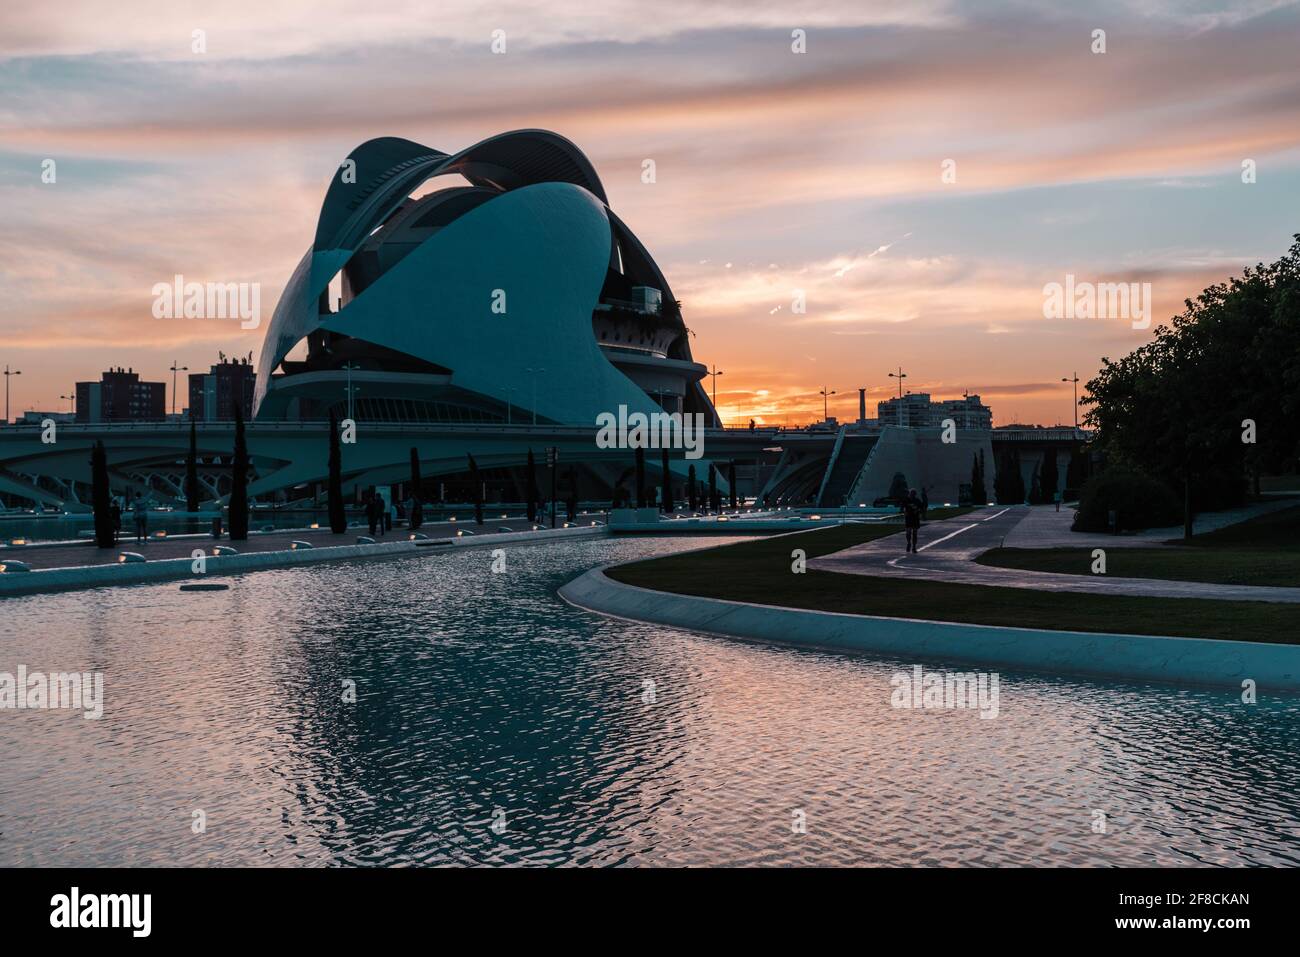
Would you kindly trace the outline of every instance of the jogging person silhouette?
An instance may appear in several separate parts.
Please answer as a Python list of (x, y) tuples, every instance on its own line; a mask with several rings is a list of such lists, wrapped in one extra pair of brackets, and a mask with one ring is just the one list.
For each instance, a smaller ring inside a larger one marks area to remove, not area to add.
[(917, 551), (917, 535), (921, 524), (922, 504), (915, 489), (911, 489), (906, 500), (902, 506), (903, 510), (906, 535), (906, 551), (912, 553)]

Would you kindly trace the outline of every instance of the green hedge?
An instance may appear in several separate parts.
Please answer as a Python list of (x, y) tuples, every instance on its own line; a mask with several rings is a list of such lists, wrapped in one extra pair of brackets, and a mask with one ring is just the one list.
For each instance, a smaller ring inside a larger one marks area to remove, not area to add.
[(1180, 525), (1182, 521), (1181, 503), (1177, 495), (1165, 485), (1141, 473), (1123, 467), (1113, 466), (1087, 480), (1080, 493), (1080, 502), (1072, 530), (1084, 532), (1110, 532), (1109, 511), (1116, 511), (1120, 530), (1135, 530)]

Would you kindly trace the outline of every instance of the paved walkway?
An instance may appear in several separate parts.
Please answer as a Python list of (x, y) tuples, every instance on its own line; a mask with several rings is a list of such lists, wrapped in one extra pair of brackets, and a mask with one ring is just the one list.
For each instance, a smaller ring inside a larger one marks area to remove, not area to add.
[[(125, 551), (138, 552), (150, 560), (189, 557), (196, 548), (211, 554), (214, 545), (234, 546), (241, 554), (257, 552), (288, 550), (293, 540), (305, 540), (318, 547), (356, 544), (358, 536), (369, 536), (368, 527), (363, 526), (335, 536), (329, 529), (301, 529), (266, 532), (250, 531), (247, 541), (231, 542), (227, 534), (217, 541), (208, 534), (176, 535), (137, 544), (133, 533), (124, 528), (124, 534), (116, 548), (101, 549), (88, 542), (0, 548), (0, 563), (7, 558), (18, 559), (36, 569), (78, 567), (118, 563), (118, 553)], [(474, 524), (471, 510), (469, 521), (425, 523), (418, 532), (430, 538), (445, 538), (453, 536), (461, 529), (478, 535), (497, 534), (504, 528), (519, 532), (531, 530), (531, 525), (525, 517), (503, 519), (486, 516), (483, 527)], [(374, 538), (377, 543), (406, 540), (411, 533), (402, 525)], [(604, 522), (604, 514), (579, 515), (578, 524), (588, 524), (592, 519)]]
[[(918, 536), (918, 553), (906, 554), (903, 532), (808, 561), (809, 568), (848, 574), (906, 578), (1045, 591), (1179, 598), (1199, 598), (1293, 603), (1300, 602), (1300, 588), (1231, 585), (1102, 576), (1078, 576), (977, 565), (973, 560), (984, 552), (1000, 546), (1005, 539), (1010, 546), (1011, 533), (1032, 511), (1024, 506), (986, 508), (970, 514), (923, 526)], [(1113, 540), (1122, 536), (1094, 536), (1103, 541), (1095, 547), (1113, 546)], [(1072, 537), (1068, 544), (1093, 536)]]
[[(1063, 506), (1058, 513), (1053, 505), (1029, 506), (1026, 517), (1007, 533), (1004, 548), (1057, 548), (1072, 547), (1089, 548), (1162, 547), (1171, 542), (1176, 544), (1183, 539), (1183, 526), (1153, 529), (1130, 534), (1078, 533), (1069, 531), (1075, 515), (1074, 506)], [(1203, 514), (1194, 519), (1194, 534), (1202, 534), (1281, 509), (1295, 507), (1300, 499), (1288, 498), (1256, 503), (1241, 508)]]

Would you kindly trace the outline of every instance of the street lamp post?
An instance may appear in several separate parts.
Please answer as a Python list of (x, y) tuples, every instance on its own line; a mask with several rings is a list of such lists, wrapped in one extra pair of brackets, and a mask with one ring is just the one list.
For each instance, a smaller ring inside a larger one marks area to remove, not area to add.
[(1071, 382), (1073, 385), (1073, 392), (1074, 402), (1073, 406), (1074, 412), (1074, 428), (1077, 432), (1078, 426), (1078, 418), (1077, 409), (1078, 405), (1077, 394), (1077, 385), (1080, 380), (1075, 371), (1072, 378), (1062, 378), (1061, 382)]
[(716, 378), (725, 372), (716, 369), (716, 364), (714, 364), (712, 372), (705, 373), (713, 378), (712, 387), (712, 403), (714, 408), (715, 416), (717, 415), (716, 388)]
[(827, 390), (826, 386), (823, 386), (823, 390), (819, 394), (823, 397), (824, 403), (824, 411), (823, 422), (827, 423), (829, 422), (828, 409), (828, 396), (830, 395), (837, 394), (837, 390)]
[(5, 425), (10, 424), (10, 377), (13, 375), (18, 375), (22, 374), (20, 370), (13, 370), (12, 372), (7, 364), (4, 370), (6, 398), (6, 404)]
[(172, 414), (175, 415), (176, 411), (177, 387), (177, 371), (188, 371), (188, 367), (182, 366), (178, 366), (178, 360), (174, 359), (173, 364), (170, 369), (173, 373), (173, 407)]
[(543, 368), (527, 368), (524, 370), (532, 375), (532, 425), (536, 427), (537, 421), (537, 410), (536, 406), (537, 400), (537, 375), (547, 371)]
[(351, 375), (353, 371), (362, 368), (357, 364), (348, 361), (343, 367), (347, 374), (346, 387), (348, 415), (348, 419), (353, 419), (353, 395), (354, 391), (351, 382)]
[(889, 372), (889, 377), (897, 379), (899, 388), (899, 402), (897, 414), (897, 419), (899, 427), (903, 425), (903, 408), (902, 404), (903, 390), (903, 385), (902, 380), (908, 376), (902, 369), (901, 364), (897, 372)]
[(69, 400), (69, 411), (74, 413), (75, 409), (74, 403), (75, 401), (75, 392), (71, 395), (60, 395), (60, 400)]
[(903, 394), (903, 387), (902, 380), (907, 377), (907, 375), (900, 366), (897, 372), (889, 372), (889, 377), (898, 379), (899, 391), (899, 397), (901, 401)]

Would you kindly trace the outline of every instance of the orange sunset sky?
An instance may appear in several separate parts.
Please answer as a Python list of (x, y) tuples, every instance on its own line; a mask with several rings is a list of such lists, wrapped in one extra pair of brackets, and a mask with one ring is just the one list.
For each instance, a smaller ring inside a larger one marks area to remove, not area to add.
[[(169, 386), (173, 360), (198, 370), (226, 355), (255, 354), (281, 288), (311, 240), (327, 182), (349, 150), (372, 136), (397, 135), (450, 152), (509, 128), (546, 127), (572, 139), (593, 161), (615, 209), (657, 258), (682, 305), (697, 360), (719, 366), (718, 407), (728, 423), (806, 423), (822, 416), (821, 388), (835, 389), (830, 414), (855, 418), (858, 386), (868, 387), (870, 405), (896, 391), (886, 373), (902, 364), (909, 388), (945, 397), (980, 392), (999, 423), (1071, 421), (1069, 374), (1084, 378), (1151, 337), (1125, 319), (1044, 319), (1044, 284), (1065, 280), (1151, 283), (1153, 320), (1164, 322), (1205, 286), (1281, 255), (1300, 226), (1300, 16), (1289, 2), (1104, 2), (1078, 7), (995, 2), (637, 3), (231, 2), (5, 4), (0, 20), (0, 359), (24, 374), (12, 380), (14, 412), (65, 409), (74, 382), (121, 364)], [(151, 287), (180, 273), (190, 280), (261, 283), (262, 329), (242, 331), (236, 322), (153, 319)], [(57, 161), (57, 182), (42, 183), (42, 161)], [(492, 31), (505, 30), (506, 53), (492, 53)], [(643, 160), (655, 160), (656, 182), (642, 183)], [(806, 53), (792, 51), (793, 30), (806, 31)], [(205, 30), (206, 52), (192, 52), (193, 30)], [(1094, 30), (1105, 29), (1106, 52), (1094, 52)], [(1242, 182), (1245, 161), (1254, 161), (1256, 182)], [(806, 296), (806, 312), (791, 311), (797, 290)]]

